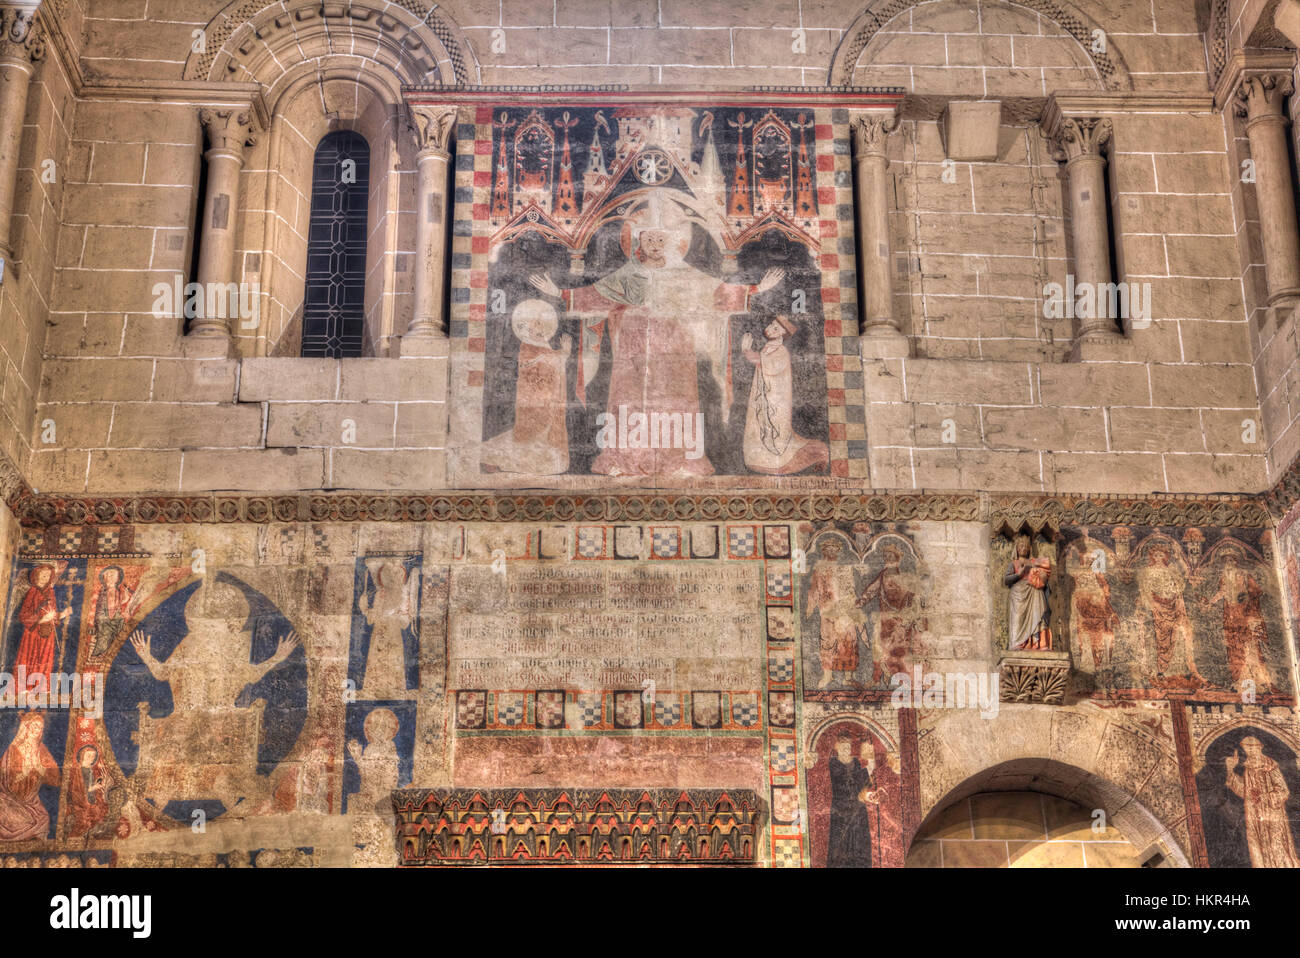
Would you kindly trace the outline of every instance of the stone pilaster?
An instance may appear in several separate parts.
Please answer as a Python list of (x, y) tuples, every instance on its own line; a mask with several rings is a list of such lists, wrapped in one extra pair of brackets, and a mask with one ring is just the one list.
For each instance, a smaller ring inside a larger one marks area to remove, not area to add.
[(37, 17), (38, 4), (0, 4), (0, 282), (4, 281), (4, 273), (15, 252), (12, 245), (11, 224), (17, 180), (23, 125), (30, 81), (36, 65), (43, 58), (45, 50), (44, 28)]
[(891, 207), (887, 149), (888, 135), (898, 128), (897, 114), (864, 112), (852, 119), (853, 159), (856, 172), (856, 196), (857, 261), (862, 293), (860, 332), (860, 347), (864, 358), (906, 357), (909, 344), (894, 314), (892, 285), (889, 216)]
[[(1100, 290), (1112, 282), (1110, 255), (1110, 214), (1106, 200), (1106, 161), (1104, 146), (1113, 133), (1111, 121), (1105, 118), (1066, 116), (1057, 113), (1045, 129), (1054, 159), (1065, 164), (1070, 200), (1074, 287), (1089, 283), (1094, 290)], [(1077, 318), (1074, 333), (1074, 351), (1090, 343), (1118, 341), (1121, 335), (1115, 319), (1102, 306), (1110, 297), (1095, 296), (1097, 306), (1092, 315)]]
[(417, 142), (417, 240), (413, 314), (401, 344), (401, 355), (427, 355), (442, 351), (447, 334), (445, 274), (448, 237), (446, 223), (450, 212), (448, 198), (451, 141), (457, 125), (457, 112), (454, 107), (439, 105), (416, 105), (411, 107), (411, 128)]
[[(255, 142), (252, 110), (231, 108), (205, 108), (200, 111), (200, 118), (209, 146), (204, 156), (207, 167), (207, 186), (201, 223), (200, 250), (197, 281), (204, 291), (238, 281), (234, 275), (237, 219), (240, 206), (240, 180), (244, 159), (244, 149)], [(204, 316), (194, 317), (189, 334), (190, 339), (218, 348), (228, 347), (231, 337), (231, 316)]]
[(1235, 91), (1232, 104), (1235, 113), (1244, 120), (1255, 170), (1255, 185), (1270, 307), (1293, 307), (1300, 299), (1300, 230), (1298, 226), (1287, 142), (1286, 98), (1293, 92), (1290, 74), (1281, 72), (1243, 74)]

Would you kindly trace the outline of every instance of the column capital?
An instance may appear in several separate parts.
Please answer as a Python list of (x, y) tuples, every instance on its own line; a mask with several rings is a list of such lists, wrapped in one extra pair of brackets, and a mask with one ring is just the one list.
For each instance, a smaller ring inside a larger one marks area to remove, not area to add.
[(218, 108), (202, 108), (199, 112), (199, 117), (207, 135), (210, 151), (228, 153), (242, 159), (243, 149), (256, 143), (255, 129), (252, 109)]
[(1112, 121), (1108, 118), (1064, 116), (1058, 115), (1056, 122), (1044, 129), (1052, 156), (1059, 162), (1071, 162), (1086, 156), (1102, 157), (1101, 150), (1113, 133)]
[(896, 112), (863, 112), (853, 114), (851, 122), (854, 158), (869, 156), (887, 156), (887, 148), (888, 136), (899, 127), (899, 119)]
[(450, 157), (451, 143), (457, 125), (458, 111), (455, 106), (444, 104), (408, 104), (409, 112), (408, 124), (420, 153), (446, 157)]
[(1273, 118), (1285, 119), (1285, 99), (1295, 91), (1290, 71), (1243, 72), (1233, 93), (1232, 108), (1235, 115), (1250, 121)]
[(0, 59), (24, 60), (33, 65), (43, 59), (45, 50), (45, 28), (36, 16), (39, 4), (16, 4), (0, 3)]

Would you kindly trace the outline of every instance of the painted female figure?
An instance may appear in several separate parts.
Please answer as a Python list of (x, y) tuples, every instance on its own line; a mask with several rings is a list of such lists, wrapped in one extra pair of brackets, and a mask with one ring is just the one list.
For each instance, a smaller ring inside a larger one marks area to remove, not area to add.
[(69, 798), (72, 816), (70, 835), (76, 837), (84, 836), (105, 819), (107, 812), (107, 778), (96, 746), (87, 744), (78, 749), (76, 756), (77, 764), (69, 781)]
[(133, 591), (124, 584), (122, 567), (115, 565), (104, 568), (99, 574), (99, 585), (94, 598), (88, 626), (95, 638), (91, 656), (97, 658), (107, 653), (124, 629), (127, 618), (133, 610)]
[(1261, 609), (1262, 588), (1256, 580), (1240, 567), (1236, 555), (1229, 553), (1224, 558), (1224, 568), (1217, 593), (1207, 601), (1208, 606), (1223, 601), (1223, 628), (1228, 660), (1234, 683), (1239, 689), (1244, 681), (1252, 681), (1258, 690), (1273, 690), (1274, 679), (1271, 672), (1263, 660), (1268, 638), (1266, 625)]
[(409, 582), (406, 568), (399, 559), (387, 559), (379, 563), (377, 568), (368, 563), (376, 588), (373, 600), (364, 595), (361, 599), (361, 611), (371, 628), (364, 672), (360, 685), (368, 699), (408, 698), (407, 688), (404, 632), (410, 627), (415, 617), (415, 604), (412, 587), (418, 587), (418, 581)]
[(44, 838), (49, 829), (49, 812), (39, 798), (41, 785), (58, 786), (60, 778), (58, 766), (42, 739), (46, 722), (40, 713), (28, 712), (22, 716), (16, 735), (0, 761), (0, 841), (16, 842)]

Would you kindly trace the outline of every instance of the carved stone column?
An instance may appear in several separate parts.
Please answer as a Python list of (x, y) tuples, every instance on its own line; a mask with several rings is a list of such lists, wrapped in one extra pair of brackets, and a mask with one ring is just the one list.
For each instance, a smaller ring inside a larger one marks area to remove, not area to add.
[(443, 352), (448, 324), (444, 315), (446, 260), (450, 147), (457, 121), (457, 112), (454, 107), (442, 105), (413, 105), (411, 109), (412, 127), (419, 150), (417, 157), (417, 242), (414, 284), (414, 307), (410, 323), (401, 343), (401, 355), (426, 355)]
[(1237, 115), (1244, 118), (1255, 170), (1255, 185), (1265, 263), (1269, 307), (1294, 306), (1300, 299), (1300, 239), (1287, 143), (1287, 122), (1285, 99), (1293, 92), (1290, 75), (1286, 73), (1267, 73), (1243, 76), (1236, 90), (1233, 106)]
[[(1103, 118), (1081, 118), (1057, 114), (1054, 123), (1046, 130), (1054, 159), (1065, 162), (1070, 200), (1074, 284), (1066, 283), (1066, 288), (1072, 290), (1086, 283), (1096, 292), (1111, 283), (1110, 242), (1110, 219), (1106, 199), (1106, 159), (1102, 149), (1112, 134), (1111, 120)], [(1098, 307), (1089, 316), (1075, 318), (1074, 350), (1087, 343), (1115, 341), (1121, 338), (1115, 318), (1108, 315), (1109, 296), (1097, 295), (1093, 298)]]
[(891, 205), (887, 150), (888, 137), (898, 126), (897, 116), (891, 113), (862, 113), (853, 118), (852, 129), (856, 185), (855, 195), (858, 269), (862, 294), (860, 329), (860, 346), (863, 358), (884, 358), (907, 357), (908, 343), (894, 314), (891, 266), (891, 249), (889, 219)]
[[(207, 166), (207, 186), (201, 223), (200, 250), (197, 281), (203, 290), (205, 298), (227, 300), (223, 297), (209, 297), (207, 291), (236, 281), (234, 274), (236, 243), (235, 232), (240, 201), (240, 179), (244, 158), (244, 148), (255, 143), (252, 111), (229, 108), (204, 109), (200, 110), (200, 119), (210, 145), (204, 156)], [(229, 343), (231, 335), (231, 317), (209, 316), (205, 314), (193, 319), (189, 337), (214, 344)]]
[(4, 281), (4, 273), (14, 254), (11, 236), (11, 222), (17, 183), (19, 157), (28, 91), (35, 64), (44, 57), (44, 28), (36, 18), (38, 4), (0, 5), (0, 282)]

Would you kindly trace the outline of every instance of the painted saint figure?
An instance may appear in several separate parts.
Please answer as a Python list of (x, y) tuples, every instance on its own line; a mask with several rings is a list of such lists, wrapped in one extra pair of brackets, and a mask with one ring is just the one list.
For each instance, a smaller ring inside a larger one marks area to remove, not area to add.
[(1274, 677), (1264, 661), (1265, 649), (1268, 643), (1267, 627), (1261, 609), (1262, 588), (1252, 576), (1240, 567), (1237, 556), (1229, 551), (1224, 558), (1224, 566), (1218, 591), (1205, 604), (1213, 605), (1223, 601), (1223, 631), (1228, 661), (1234, 684), (1239, 690), (1244, 682), (1253, 682), (1256, 691), (1273, 691)]
[(825, 689), (833, 682), (844, 685), (858, 669), (858, 645), (861, 627), (865, 620), (856, 600), (856, 589), (852, 566), (838, 562), (843, 545), (835, 538), (826, 538), (820, 545), (821, 556), (815, 563), (811, 573), (807, 597), (807, 613), (818, 613), (820, 624), (819, 659), (822, 673), (817, 688)]
[(15, 673), (25, 668), (27, 689), (49, 690), (51, 675), (58, 666), (56, 655), (62, 647), (62, 631), (72, 611), (71, 607), (60, 608), (54, 586), (59, 572), (54, 565), (41, 564), (28, 572), (30, 587), (24, 597), (18, 614), (23, 630), (13, 667)]
[(813, 466), (826, 467), (829, 463), (827, 446), (822, 442), (798, 436), (793, 429), (793, 387), (791, 357), (783, 339), (796, 333), (796, 327), (788, 316), (777, 316), (764, 330), (766, 342), (758, 352), (752, 349), (753, 341), (749, 333), (743, 336), (741, 346), (743, 355), (755, 368), (747, 407), (743, 446), (743, 454), (746, 467), (756, 472), (774, 475), (795, 474)]
[(1249, 736), (1241, 740), (1241, 751), (1235, 751), (1225, 758), (1226, 785), (1243, 800), (1247, 842), (1252, 867), (1300, 867), (1300, 860), (1297, 856), (1286, 806), (1290, 793), (1276, 762), (1263, 754), (1263, 746), (1259, 739)]
[(1052, 570), (1051, 560), (1045, 557), (1035, 558), (1032, 553), (1032, 544), (1029, 536), (1021, 534), (1014, 539), (1014, 556), (1003, 577), (1003, 584), (1010, 589), (1008, 608), (1008, 648), (1012, 650), (1050, 650), (1052, 646), (1050, 627), (1050, 590), (1049, 581)]
[(348, 753), (357, 767), (360, 779), (360, 790), (348, 799), (348, 811), (355, 814), (376, 813), (387, 814), (389, 793), (399, 785), (399, 758), (396, 742), (399, 726), (398, 718), (391, 709), (375, 708), (367, 715), (363, 723), (364, 745), (353, 740), (347, 743)]
[(895, 675), (906, 672), (908, 654), (915, 655), (920, 651), (917, 647), (919, 633), (924, 632), (928, 625), (916, 609), (917, 595), (912, 576), (901, 572), (902, 553), (895, 545), (883, 546), (884, 566), (874, 579), (863, 589), (859, 601), (863, 609), (875, 602), (879, 611), (876, 635), (877, 646), (873, 656), (873, 671), (872, 684), (877, 685)]
[[(748, 310), (750, 297), (776, 287), (784, 277), (784, 269), (769, 269), (756, 286), (725, 283), (685, 263), (691, 240), (691, 225), (675, 202), (660, 198), (658, 189), (652, 193), (648, 206), (625, 220), (621, 244), (628, 261), (592, 285), (562, 290), (546, 275), (531, 275), (529, 283), (546, 296), (562, 300), (568, 313), (584, 316), (579, 347), (577, 399), (586, 404), (585, 386), (597, 375), (602, 337), (609, 336), (611, 364), (607, 408), (608, 421), (619, 421), (631, 414), (643, 415), (646, 423), (669, 422), (696, 423), (701, 414), (699, 372), (701, 359), (709, 364), (723, 400), (724, 416), (729, 412), (727, 361), (728, 324), (719, 316)], [(603, 447), (590, 468), (595, 475), (711, 476), (715, 470), (707, 455), (688, 455), (686, 448), (666, 447), (656, 441), (653, 448)], [(694, 445), (701, 451), (704, 445), (697, 436)]]
[(569, 453), (566, 420), (566, 363), (572, 347), (570, 336), (562, 336), (560, 349), (553, 349), (549, 344), (558, 326), (558, 318), (554, 306), (542, 300), (532, 299), (520, 303), (513, 311), (511, 323), (514, 334), (520, 340), (515, 395), (515, 420), (512, 428), (486, 441), (481, 452), (481, 464), (506, 472), (551, 475), (565, 473), (569, 467)]
[(76, 752), (76, 764), (69, 781), (69, 799), (71, 811), (70, 836), (75, 838), (84, 836), (106, 819), (108, 807), (107, 799), (108, 783), (105, 771), (99, 760), (98, 748), (93, 745), (84, 745)]
[(235, 704), (242, 691), (282, 664), (300, 645), (293, 630), (280, 640), (274, 653), (262, 663), (250, 663), (249, 605), (240, 590), (220, 583), (197, 588), (185, 605), (186, 635), (163, 662), (150, 651), (151, 638), (138, 631), (132, 634), (129, 642), (153, 677), (169, 686), (173, 702), (173, 712), (162, 718), (151, 718), (143, 707), (139, 735), (139, 770), (147, 776), (143, 794), (161, 810), (172, 800), (215, 797), (230, 811), (242, 797), (252, 797), (258, 743), (261, 738), (261, 706), (240, 707)]
[(1158, 675), (1162, 678), (1176, 666), (1185, 666), (1186, 674), (1204, 684), (1205, 680), (1199, 672), (1194, 661), (1193, 628), (1185, 607), (1184, 594), (1188, 583), (1182, 561), (1171, 563), (1171, 549), (1166, 545), (1158, 542), (1150, 549), (1150, 562), (1138, 571), (1137, 580), (1139, 593), (1137, 607), (1139, 612), (1149, 616), (1156, 646)]
[(872, 867), (871, 808), (879, 805), (880, 795), (873, 783), (874, 755), (869, 739), (862, 742), (859, 757), (852, 757), (852, 739), (845, 734), (836, 740), (835, 753), (829, 760), (831, 795), (826, 867)]
[(416, 591), (419, 584), (419, 571), (410, 574), (400, 559), (389, 559), (367, 561), (367, 567), (376, 587), (373, 599), (363, 592), (360, 601), (360, 609), (371, 629), (364, 671), (358, 688), (370, 699), (408, 698), (404, 632), (411, 627), (416, 615)]
[(1115, 632), (1119, 625), (1119, 618), (1110, 601), (1111, 589), (1105, 574), (1094, 567), (1090, 552), (1082, 551), (1078, 564), (1072, 573), (1073, 589), (1071, 600), (1071, 621), (1075, 636), (1075, 649), (1081, 654), (1086, 648), (1091, 656), (1091, 671), (1095, 674), (1112, 669)]
[(15, 842), (45, 838), (49, 828), (49, 813), (39, 796), (41, 785), (58, 786), (60, 778), (58, 765), (43, 741), (45, 719), (39, 712), (29, 712), (22, 715), (15, 737), (0, 760), (0, 841)]
[(135, 593), (123, 583), (123, 569), (115, 564), (102, 569), (98, 576), (99, 584), (95, 594), (86, 628), (95, 636), (90, 657), (98, 658), (106, 654), (119, 637), (135, 607)]

